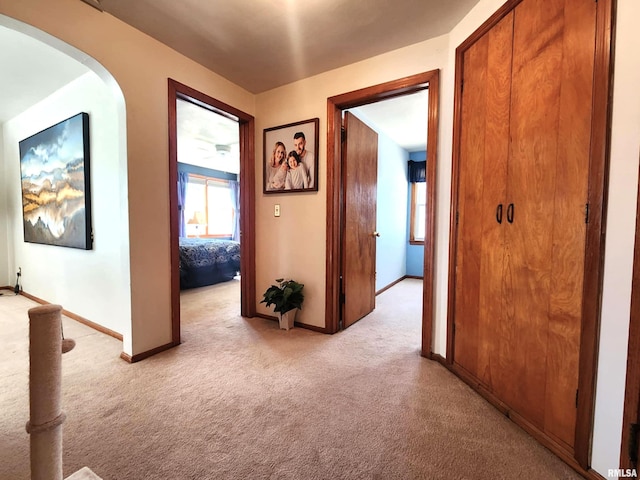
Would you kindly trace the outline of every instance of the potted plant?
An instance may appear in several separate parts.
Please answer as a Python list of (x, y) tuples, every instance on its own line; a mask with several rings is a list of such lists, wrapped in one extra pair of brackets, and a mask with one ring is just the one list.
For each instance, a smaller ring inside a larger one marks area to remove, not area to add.
[(274, 311), (280, 314), (280, 328), (287, 330), (293, 327), (297, 310), (302, 308), (302, 304), (304, 300), (304, 296), (302, 292), (304, 285), (294, 280), (285, 280), (281, 278), (275, 280), (278, 285), (272, 285), (264, 292), (263, 297), (260, 303), (266, 303), (267, 307), (275, 305)]

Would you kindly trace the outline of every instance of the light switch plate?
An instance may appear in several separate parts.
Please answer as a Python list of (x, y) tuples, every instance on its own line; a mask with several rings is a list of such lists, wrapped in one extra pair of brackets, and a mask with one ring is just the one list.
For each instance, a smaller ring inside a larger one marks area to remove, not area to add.
[(274, 215), (275, 217), (279, 217), (280, 215), (280, 206), (279, 204), (275, 204), (274, 209)]

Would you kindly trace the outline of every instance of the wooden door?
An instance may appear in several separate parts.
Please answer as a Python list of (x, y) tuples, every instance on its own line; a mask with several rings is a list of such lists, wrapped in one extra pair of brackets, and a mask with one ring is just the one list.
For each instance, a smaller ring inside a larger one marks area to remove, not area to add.
[(517, 333), (513, 362), (514, 376), (511, 407), (549, 435), (570, 447), (574, 444), (586, 230), (585, 216), (588, 188), (594, 60), (596, 4), (582, 0), (525, 0), (515, 10), (508, 189), (510, 221), (506, 226), (507, 237), (506, 244), (514, 302), (514, 326)]
[(376, 133), (351, 113), (346, 111), (344, 120), (345, 140), (343, 147), (343, 208), (342, 285), (343, 303), (342, 312), (343, 328), (347, 328), (375, 309), (375, 283), (376, 231), (377, 173), (378, 137)]
[(511, 42), (514, 14), (509, 14), (494, 28), (465, 52), (464, 65), (461, 141), (457, 215), (459, 238), (456, 253), (456, 276), (454, 358), (456, 363), (477, 378), (490, 390), (505, 391), (501, 386), (510, 380), (504, 376), (509, 362), (511, 343), (497, 340), (509, 337), (508, 329), (510, 324), (505, 317), (508, 313), (509, 292), (503, 290), (502, 273), (504, 261), (504, 227), (506, 223), (506, 188), (511, 66)]
[[(585, 216), (588, 189), (596, 4), (582, 0), (524, 0), (464, 53), (458, 193), (458, 238), (456, 246), (454, 333), (454, 362), (466, 370), (514, 413), (571, 451), (574, 443), (586, 229)], [(496, 220), (497, 210), (502, 203), (502, 224)]]

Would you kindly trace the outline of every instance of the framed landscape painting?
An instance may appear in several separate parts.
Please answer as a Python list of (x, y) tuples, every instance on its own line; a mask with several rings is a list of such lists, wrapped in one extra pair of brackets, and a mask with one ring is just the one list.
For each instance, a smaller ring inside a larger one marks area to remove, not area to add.
[(263, 137), (264, 158), (263, 167), (263, 193), (283, 193), (313, 191), (318, 191), (318, 142), (319, 118), (307, 120), (271, 128), (265, 129)]
[(24, 238), (24, 242), (61, 246), (88, 250), (92, 248), (89, 169), (90, 163), (89, 130), (89, 115), (83, 112), (60, 122), (19, 142)]

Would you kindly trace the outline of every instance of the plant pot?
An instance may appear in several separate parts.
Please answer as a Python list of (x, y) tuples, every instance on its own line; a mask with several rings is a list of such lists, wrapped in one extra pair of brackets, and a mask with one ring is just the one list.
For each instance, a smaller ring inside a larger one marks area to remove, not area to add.
[(280, 315), (279, 325), (281, 329), (289, 330), (289, 329), (294, 327), (295, 317), (298, 309), (294, 309)]

